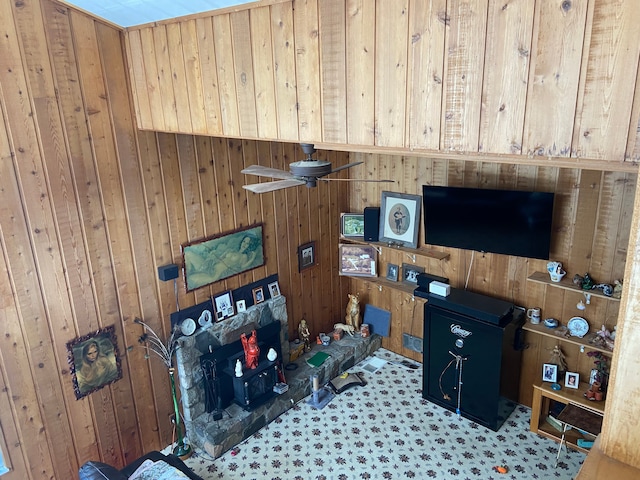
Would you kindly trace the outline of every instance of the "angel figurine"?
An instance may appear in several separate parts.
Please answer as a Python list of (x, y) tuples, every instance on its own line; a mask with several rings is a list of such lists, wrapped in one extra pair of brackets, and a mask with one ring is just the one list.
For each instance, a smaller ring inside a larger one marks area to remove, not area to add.
[(567, 370), (567, 365), (565, 360), (565, 356), (564, 354), (558, 345), (553, 348), (550, 359), (548, 363), (558, 365), (558, 378), (562, 378)]

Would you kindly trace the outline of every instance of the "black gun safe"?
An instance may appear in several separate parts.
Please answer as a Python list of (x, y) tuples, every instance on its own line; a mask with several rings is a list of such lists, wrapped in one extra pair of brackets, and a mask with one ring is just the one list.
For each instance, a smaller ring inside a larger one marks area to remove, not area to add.
[(423, 288), (417, 288), (414, 294), (428, 299), (424, 311), (423, 358), (423, 398), (457, 413), (494, 431), (498, 430), (517, 405), (520, 375), (522, 326), (524, 322), (524, 312), (514, 308), (513, 304), (483, 295), (452, 288), (449, 296), (445, 297), (431, 294)]

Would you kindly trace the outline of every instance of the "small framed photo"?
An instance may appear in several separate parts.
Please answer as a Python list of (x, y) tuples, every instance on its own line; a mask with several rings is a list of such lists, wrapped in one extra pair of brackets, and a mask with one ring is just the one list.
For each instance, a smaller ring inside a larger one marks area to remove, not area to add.
[(394, 264), (389, 263), (388, 262), (387, 267), (386, 279), (395, 282), (399, 281), (398, 280), (399, 270), (399, 266)]
[(571, 372), (566, 372), (565, 381), (565, 386), (568, 388), (573, 388), (575, 389), (579, 388), (579, 373)]
[(316, 263), (315, 246), (315, 242), (309, 242), (298, 247), (299, 273), (306, 269), (313, 267)]
[(223, 320), (232, 316), (235, 314), (234, 305), (231, 290), (229, 290), (213, 297), (214, 308), (216, 312), (216, 320), (219, 321)]
[(417, 285), (418, 279), (418, 274), (424, 273), (425, 269), (422, 267), (413, 264), (409, 264), (403, 263), (402, 266), (402, 282), (409, 285)]
[(271, 298), (275, 298), (280, 296), (281, 294), (279, 286), (279, 284), (276, 280), (275, 282), (268, 284), (268, 287)]
[(543, 381), (547, 382), (551, 382), (553, 383), (557, 382), (557, 369), (558, 369), (557, 365), (553, 364), (549, 364), (545, 363), (543, 366)]
[(245, 312), (246, 310), (246, 302), (243, 298), (243, 300), (238, 300), (236, 303), (236, 309), (238, 313)]
[(341, 213), (341, 235), (344, 237), (364, 237), (364, 214), (348, 213)]
[(264, 302), (265, 298), (264, 295), (264, 291), (262, 286), (255, 288), (252, 291), (253, 296), (254, 304), (258, 304)]
[(376, 255), (377, 251), (374, 246), (366, 245), (339, 244), (339, 254), (340, 260), (339, 271), (339, 275), (356, 276), (376, 277)]

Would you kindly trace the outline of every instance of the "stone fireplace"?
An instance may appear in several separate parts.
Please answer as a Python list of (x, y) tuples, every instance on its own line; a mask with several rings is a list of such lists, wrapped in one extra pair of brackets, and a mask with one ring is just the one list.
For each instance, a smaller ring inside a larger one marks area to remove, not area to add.
[[(318, 374), (321, 383), (325, 383), (368, 356), (381, 345), (381, 337), (374, 335), (364, 339), (359, 336), (347, 337), (326, 346), (314, 346), (313, 350), (296, 360), (291, 370), (282, 368), (289, 363), (289, 353), (288, 322), (285, 296), (279, 296), (253, 306), (229, 319), (198, 328), (193, 335), (179, 338), (176, 353), (177, 367), (182, 408), (188, 441), (215, 458), (243, 440), (280, 415), (311, 392), (309, 379), (311, 374)], [(240, 339), (242, 333), (250, 334), (254, 328), (258, 333), (258, 340), (261, 350), (259, 367), (266, 373), (245, 371), (242, 378), (235, 378), (234, 366), (237, 359), (245, 360)], [(251, 406), (239, 400), (234, 386), (250, 384), (256, 377), (262, 377), (255, 394), (250, 394)], [(274, 393), (271, 388), (271, 371), (277, 368), (285, 377), (290, 390), (280, 395)], [(331, 356), (322, 366), (313, 368), (306, 365), (305, 356), (314, 354), (316, 348), (320, 348)], [(269, 348), (274, 348), (278, 354), (276, 362), (271, 362), (265, 357)], [(213, 389), (211, 379), (216, 380)]]

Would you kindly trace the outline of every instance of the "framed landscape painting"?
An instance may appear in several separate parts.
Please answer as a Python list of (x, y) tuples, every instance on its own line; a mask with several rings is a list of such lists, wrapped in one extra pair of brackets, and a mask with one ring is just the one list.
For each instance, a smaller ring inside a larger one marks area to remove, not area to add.
[(261, 224), (241, 229), (230, 233), (219, 235), (187, 244), (182, 246), (184, 268), (183, 269), (186, 291), (188, 292), (258, 267), (264, 264), (263, 228)]

